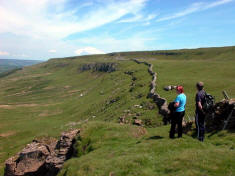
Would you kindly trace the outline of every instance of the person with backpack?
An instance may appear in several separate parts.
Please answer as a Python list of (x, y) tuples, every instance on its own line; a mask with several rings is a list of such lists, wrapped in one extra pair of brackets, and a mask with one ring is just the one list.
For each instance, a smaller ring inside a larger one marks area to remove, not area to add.
[(182, 121), (185, 113), (186, 99), (186, 94), (185, 96), (183, 86), (177, 86), (176, 89), (176, 93), (178, 94), (175, 100), (174, 99), (174, 104), (175, 110), (172, 114), (171, 123), (171, 127), (169, 136), (170, 138), (174, 138), (176, 125), (178, 126), (178, 138), (182, 137)]
[(204, 89), (204, 83), (202, 82), (198, 82), (196, 85), (197, 91), (195, 99), (196, 104), (196, 108), (195, 115), (196, 113), (195, 120), (196, 126), (198, 139), (203, 142), (204, 141), (205, 127), (205, 118), (206, 114), (213, 114), (214, 109), (214, 105), (215, 101), (214, 97), (206, 92)]
[(206, 93), (204, 89), (204, 83), (202, 82), (198, 82), (196, 85), (197, 92), (195, 98), (196, 105), (196, 109), (195, 114), (196, 114), (195, 119), (197, 134), (198, 140), (202, 142), (204, 141), (205, 127), (205, 112), (203, 108), (203, 107), (205, 103), (205, 99)]

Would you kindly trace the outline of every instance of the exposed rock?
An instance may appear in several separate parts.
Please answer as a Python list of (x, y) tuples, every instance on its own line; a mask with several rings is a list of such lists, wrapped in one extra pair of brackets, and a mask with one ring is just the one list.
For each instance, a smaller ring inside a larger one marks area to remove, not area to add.
[(71, 131), (62, 133), (60, 140), (58, 141), (54, 139), (46, 140), (40, 140), (42, 141), (35, 140), (31, 143), (27, 145), (24, 149), (15, 156), (8, 159), (5, 163), (6, 164), (4, 176), (52, 176), (56, 175), (63, 165), (64, 162), (71, 157), (72, 153), (72, 146), (75, 141), (75, 138), (81, 130), (73, 130)]
[(44, 175), (46, 172), (45, 162), (46, 158), (50, 155), (50, 151), (48, 147), (46, 145), (36, 142), (32, 142), (32, 143), (27, 145), (17, 156), (9, 158), (6, 162), (5, 175), (6, 176), (15, 176), (34, 175)]
[(121, 124), (125, 124), (126, 123), (125, 116), (123, 116), (119, 118), (119, 123)]
[(133, 75), (134, 71), (127, 71), (123, 73), (130, 75)]
[(177, 86), (170, 85), (169, 86), (165, 86), (164, 89), (166, 91), (172, 90), (177, 88), (175, 87)]
[(91, 71), (107, 72), (112, 72), (116, 71), (116, 68), (117, 64), (115, 63), (92, 63), (90, 64), (86, 64), (82, 65), (79, 69), (82, 71), (93, 70)]
[(138, 105), (134, 105), (134, 107), (142, 109), (143, 107), (144, 106)]
[(133, 123), (133, 124), (138, 126), (142, 126), (142, 120), (138, 119), (135, 119)]
[(130, 113), (131, 112), (128, 108), (127, 110), (122, 111), (125, 113)]
[(107, 106), (114, 103), (119, 101), (121, 99), (118, 95), (117, 97), (112, 99), (108, 101), (106, 101), (106, 106)]
[(182, 124), (183, 133), (188, 134), (186, 133), (192, 130), (192, 126), (194, 123), (194, 121), (183, 121)]
[(115, 175), (112, 171), (111, 173), (110, 171), (109, 176), (115, 176)]

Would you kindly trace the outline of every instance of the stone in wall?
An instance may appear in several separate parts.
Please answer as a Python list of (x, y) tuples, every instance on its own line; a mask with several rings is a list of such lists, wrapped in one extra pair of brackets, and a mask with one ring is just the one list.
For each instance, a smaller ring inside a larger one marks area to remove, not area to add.
[(160, 113), (163, 117), (163, 122), (166, 118), (167, 120), (170, 113), (170, 109), (169, 111), (168, 106), (166, 99), (162, 98), (159, 94), (155, 93), (156, 88), (157, 84), (156, 82), (157, 80), (157, 73), (153, 72), (153, 65), (146, 62), (139, 61), (136, 59), (134, 59), (132, 60), (138, 64), (144, 64), (148, 66), (148, 71), (151, 76), (152, 74), (152, 80), (150, 86), (150, 90), (148, 96), (148, 98), (152, 98), (154, 102), (155, 102), (158, 107), (159, 111), (159, 115)]
[(235, 99), (232, 99), (228, 100), (223, 100), (219, 102), (216, 103), (214, 107), (214, 111), (206, 114), (206, 129), (208, 132), (216, 130), (221, 130), (225, 128), (226, 129), (230, 130), (235, 129)]

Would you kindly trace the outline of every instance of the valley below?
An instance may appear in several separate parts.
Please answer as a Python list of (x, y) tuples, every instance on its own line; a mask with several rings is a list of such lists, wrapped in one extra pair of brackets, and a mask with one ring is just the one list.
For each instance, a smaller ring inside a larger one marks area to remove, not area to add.
[(187, 96), (187, 102), (185, 119), (194, 118), (195, 104), (194, 100), (196, 91), (195, 86), (196, 82), (201, 81), (205, 82), (205, 90), (214, 96), (217, 102), (223, 99), (222, 91), (226, 90), (230, 98), (235, 98), (235, 47), (222, 47), (220, 48), (206, 48), (182, 50), (156, 51), (125, 52), (53, 59), (20, 69), (0, 77), (0, 175), (4, 175), (5, 161), (19, 152), (28, 144), (35, 140), (50, 138), (58, 139), (62, 132), (78, 129), (80, 133), (73, 144), (73, 152), (63, 165), (58, 173), (59, 176), (107, 175), (111, 176), (138, 175), (146, 176), (157, 175), (163, 176), (168, 175), (176, 176), (187, 175), (199, 176), (204, 175), (226, 175), (231, 176), (235, 174), (235, 129), (211, 131), (206, 134), (205, 142), (201, 143), (197, 140), (194, 129), (183, 135), (183, 138), (169, 140), (169, 133), (170, 125), (164, 122), (165, 107), (176, 98), (175, 91), (165, 91), (164, 87), (170, 85), (183, 85)]

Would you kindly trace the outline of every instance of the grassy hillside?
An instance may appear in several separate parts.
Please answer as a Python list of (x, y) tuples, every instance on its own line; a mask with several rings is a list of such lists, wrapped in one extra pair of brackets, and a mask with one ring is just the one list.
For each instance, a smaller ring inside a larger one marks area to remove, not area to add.
[[(35, 138), (43, 136), (59, 136), (60, 132), (70, 128), (82, 127), (82, 137), (91, 139), (94, 150), (86, 155), (69, 160), (60, 175), (107, 175), (112, 172), (116, 175), (181, 175), (185, 172), (189, 175), (220, 175), (225, 172), (227, 176), (234, 174), (234, 133), (222, 132), (214, 135), (208, 134), (210, 136), (203, 145), (189, 135), (180, 140), (168, 140), (168, 126), (162, 126), (161, 118), (156, 107), (151, 100), (146, 98), (151, 78), (147, 71), (147, 66), (133, 62), (133, 58), (147, 61), (154, 64), (154, 71), (158, 72), (157, 89), (161, 96), (166, 97), (170, 102), (176, 96), (175, 92), (166, 92), (161, 89), (167, 85), (182, 84), (185, 88), (186, 94), (188, 98), (187, 113), (193, 116), (194, 106), (195, 83), (199, 80), (204, 81), (208, 92), (216, 96), (217, 101), (222, 98), (221, 91), (225, 89), (231, 97), (235, 97), (235, 47), (226, 47), (224, 48), (215, 48), (190, 50), (138, 52), (115, 53), (100, 55), (76, 57), (71, 57), (60, 59), (52, 59), (47, 62), (24, 68), (4, 77), (0, 78), (0, 161), (1, 175), (3, 171), (3, 164), (6, 159), (16, 153)], [(117, 70), (111, 73), (95, 71), (82, 71), (81, 66), (93, 63), (115, 63)], [(142, 119), (146, 128), (138, 128), (131, 125), (119, 125), (118, 119), (124, 115), (130, 124), (134, 118)], [(133, 75), (125, 74), (132, 71)], [(224, 157), (226, 153), (230, 154)]]
[(139, 127), (130, 126), (126, 125), (122, 126), (113, 123), (93, 122), (82, 126), (82, 137), (83, 141), (88, 139), (92, 142), (89, 143), (93, 150), (79, 157), (75, 157), (67, 161), (59, 176), (80, 176), (85, 175), (89, 176), (98, 175), (110, 175), (121, 176), (126, 175), (131, 176), (136, 175), (150, 176), (155, 175), (166, 176), (180, 176), (185, 175), (189, 176), (214, 175), (220, 176), (221, 175), (234, 175), (235, 171), (235, 150), (234, 152), (235, 135), (222, 132), (208, 136), (206, 142), (202, 143), (188, 135), (180, 139), (172, 140), (168, 138), (168, 134), (169, 126), (165, 126), (157, 128), (150, 128), (146, 129)]

